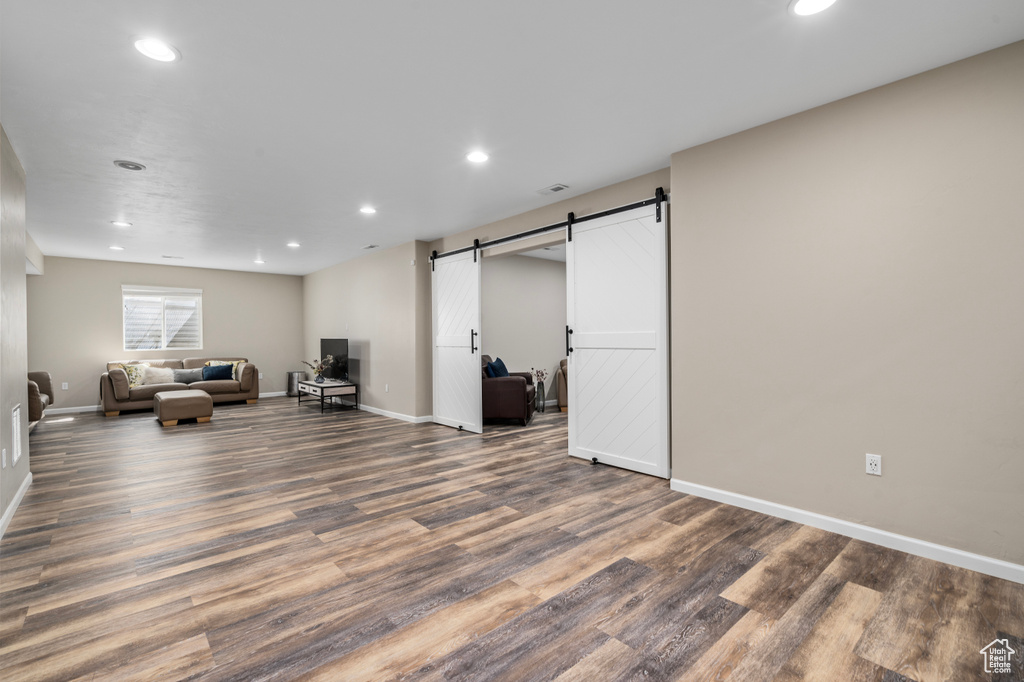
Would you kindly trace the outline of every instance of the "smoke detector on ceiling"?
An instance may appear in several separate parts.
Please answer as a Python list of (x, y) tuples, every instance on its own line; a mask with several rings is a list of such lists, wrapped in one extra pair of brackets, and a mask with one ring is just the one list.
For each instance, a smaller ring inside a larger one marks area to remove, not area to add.
[(569, 189), (569, 186), (560, 183), (538, 190), (538, 194), (539, 193), (543, 195), (548, 195), (560, 192)]
[(136, 162), (124, 160), (116, 160), (112, 163), (120, 168), (131, 171), (142, 171), (146, 169), (146, 166), (142, 164)]

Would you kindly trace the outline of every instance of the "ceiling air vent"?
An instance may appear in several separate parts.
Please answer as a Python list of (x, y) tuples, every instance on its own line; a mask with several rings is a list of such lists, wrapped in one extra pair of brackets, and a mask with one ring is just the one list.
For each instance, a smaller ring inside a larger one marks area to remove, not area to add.
[(364, 247), (363, 245), (362, 250), (370, 250), (379, 248), (379, 245), (374, 244), (370, 244), (365, 246)]
[(566, 185), (558, 183), (542, 189), (537, 192), (543, 195), (548, 195), (561, 192), (570, 188)]
[(185, 258), (181, 256), (169, 255), (162, 255), (163, 260), (164, 259), (183, 259)]

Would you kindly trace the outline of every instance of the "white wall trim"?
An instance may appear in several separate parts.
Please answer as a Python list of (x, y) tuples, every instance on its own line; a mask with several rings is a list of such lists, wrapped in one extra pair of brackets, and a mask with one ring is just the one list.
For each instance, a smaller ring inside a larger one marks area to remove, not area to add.
[(62, 407), (58, 408), (54, 407), (48, 407), (44, 412), (44, 418), (48, 415), (93, 412), (101, 412), (101, 405), (97, 404), (98, 405), (92, 405), (68, 407)]
[(765, 500), (673, 478), (670, 485), (672, 490), (690, 494), (777, 517), (840, 534), (845, 536), (946, 563), (1018, 583), (1024, 584), (1024, 566), (863, 525)]
[(360, 405), (359, 409), (383, 416), (412, 423), (427, 423), (433, 421), (433, 416), (431, 415), (417, 417), (389, 411), (366, 405)]
[[(282, 397), (288, 396), (286, 391), (277, 391), (275, 392), (263, 392), (259, 393), (259, 398)], [(295, 395), (291, 397), (296, 397)]]
[(33, 477), (30, 471), (15, 495), (12, 499), (10, 504), (0, 520), (0, 539), (4, 535), (13, 517), (30, 486), (33, 479)]

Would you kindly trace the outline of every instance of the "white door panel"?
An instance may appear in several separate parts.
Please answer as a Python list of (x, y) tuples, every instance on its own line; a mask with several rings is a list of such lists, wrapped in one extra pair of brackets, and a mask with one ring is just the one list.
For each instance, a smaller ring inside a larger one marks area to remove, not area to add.
[(656, 205), (652, 205), (574, 225), (567, 246), (568, 308), (571, 352), (569, 356), (569, 442), (571, 455), (666, 478), (669, 474), (668, 402), (667, 221), (656, 219)]
[(480, 310), (480, 263), (473, 251), (435, 260), (432, 275), (433, 359), (433, 416), (436, 423), (482, 433), (481, 375), (479, 350)]

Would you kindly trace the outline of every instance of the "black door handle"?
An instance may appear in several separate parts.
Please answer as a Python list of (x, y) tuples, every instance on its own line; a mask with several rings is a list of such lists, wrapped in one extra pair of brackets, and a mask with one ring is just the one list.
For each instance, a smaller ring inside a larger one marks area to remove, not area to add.
[(477, 349), (478, 349), (475, 345), (475, 336), (477, 335), (476, 331), (471, 329), (471, 354), (474, 354)]
[(567, 324), (566, 329), (566, 356), (572, 353), (574, 349), (571, 345), (571, 336), (573, 331)]

